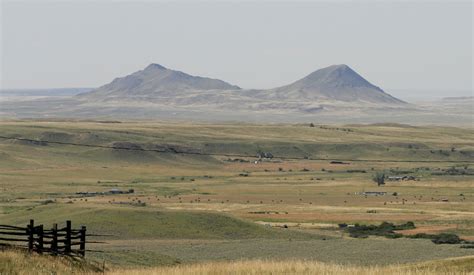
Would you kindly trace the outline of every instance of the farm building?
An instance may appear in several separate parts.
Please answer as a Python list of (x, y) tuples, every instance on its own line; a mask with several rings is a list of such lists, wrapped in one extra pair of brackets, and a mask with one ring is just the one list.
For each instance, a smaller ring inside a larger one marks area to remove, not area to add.
[(387, 179), (390, 181), (406, 181), (415, 180), (417, 179), (413, 176), (389, 176)]
[(269, 152), (259, 152), (257, 155), (258, 158), (261, 159), (269, 159), (273, 158), (273, 154)]
[(364, 195), (379, 196), (383, 196), (387, 194), (387, 192), (375, 191), (367, 191), (359, 193), (360, 195)]
[(129, 194), (134, 193), (134, 189), (130, 189), (126, 191), (115, 188), (113, 188), (108, 191), (104, 192), (77, 192), (74, 194), (79, 195), (84, 197), (88, 197), (104, 195), (121, 194)]

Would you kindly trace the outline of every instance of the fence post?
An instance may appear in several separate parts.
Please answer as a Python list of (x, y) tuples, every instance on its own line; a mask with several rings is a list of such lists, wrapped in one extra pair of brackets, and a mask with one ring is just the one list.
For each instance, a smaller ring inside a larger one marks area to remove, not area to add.
[(38, 253), (42, 253), (44, 248), (44, 242), (43, 237), (44, 239), (43, 232), (43, 226), (42, 224), (38, 226), (37, 235), (38, 233)]
[(66, 231), (65, 248), (65, 254), (68, 255), (70, 254), (71, 250), (71, 222), (72, 221), (68, 220), (66, 222)]
[(57, 227), (57, 223), (53, 224), (52, 233), (52, 237), (51, 250), (53, 255), (57, 255), (58, 249), (58, 242)]
[(28, 249), (31, 253), (33, 251), (34, 245), (34, 220), (32, 219), (30, 219), (30, 222), (28, 226), (27, 225), (28, 241)]
[(81, 226), (80, 235), (81, 233), (80, 240), (80, 249), (79, 253), (84, 257), (85, 256), (85, 252), (86, 236), (86, 226)]

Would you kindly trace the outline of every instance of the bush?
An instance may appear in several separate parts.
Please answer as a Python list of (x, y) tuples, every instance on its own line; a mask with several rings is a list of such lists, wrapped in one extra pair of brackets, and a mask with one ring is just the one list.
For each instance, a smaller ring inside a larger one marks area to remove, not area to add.
[(425, 234), (427, 233), (417, 233), (417, 234), (405, 236), (408, 238), (421, 239), (431, 239), (433, 235)]
[(392, 233), (394, 234), (389, 234), (385, 235), (386, 238), (390, 238), (394, 239), (403, 237), (403, 235), (399, 233)]
[(370, 235), (379, 236), (384, 236), (388, 238), (398, 238), (403, 237), (403, 234), (393, 232), (396, 230), (403, 230), (416, 228), (413, 222), (408, 222), (404, 224), (399, 225), (395, 225), (392, 223), (386, 222), (382, 222), (379, 226), (375, 225), (361, 225), (357, 224), (352, 227), (348, 227), (347, 230), (351, 237), (358, 238), (365, 238)]
[(433, 243), (438, 244), (457, 244), (464, 243), (465, 241), (455, 234), (449, 233), (431, 234), (422, 233), (418, 233), (418, 234), (406, 236), (409, 238), (420, 239), (430, 239)]
[(462, 242), (463, 240), (459, 238), (460, 237), (455, 234), (447, 233), (442, 233), (438, 235), (434, 235), (432, 239), (432, 242), (436, 244), (458, 244)]
[(409, 221), (404, 224), (400, 224), (402, 225), (395, 226), (395, 230), (402, 230), (413, 229), (415, 228), (415, 224), (413, 222)]
[(347, 228), (348, 225), (345, 223), (340, 223), (342, 224), (338, 224), (339, 228)]

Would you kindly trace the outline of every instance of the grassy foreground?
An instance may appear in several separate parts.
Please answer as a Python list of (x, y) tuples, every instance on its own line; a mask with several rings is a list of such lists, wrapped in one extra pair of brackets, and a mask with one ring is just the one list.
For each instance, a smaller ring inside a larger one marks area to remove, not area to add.
[(243, 274), (341, 274), (358, 274), (362, 275), (379, 274), (415, 274), (419, 275), (430, 274), (471, 274), (474, 270), (473, 265), (474, 257), (457, 259), (445, 260), (438, 262), (431, 262), (415, 265), (394, 265), (382, 267), (375, 266), (367, 267), (348, 266), (336, 264), (332, 264), (310, 261), (295, 260), (277, 261), (256, 260), (246, 261), (224, 262), (215, 262), (190, 265), (149, 269), (125, 270), (112, 271), (110, 274), (128, 274), (132, 275), (147, 274)]
[(75, 260), (72, 260), (68, 258), (60, 257), (45, 256), (37, 254), (30, 254), (22, 252), (5, 250), (7, 251), (0, 251), (0, 275), (21, 274), (90, 274), (102, 271), (99, 266), (91, 262)]
[[(318, 262), (314, 261), (290, 260), (281, 261), (263, 260), (254, 260), (223, 262), (212, 262), (164, 267), (133, 269), (114, 269), (108, 270), (104, 273), (116, 275), (123, 274), (137, 275), (142, 274), (421, 274), (474, 274), (474, 257), (470, 256), (408, 265), (398, 265), (362, 267)], [(101, 265), (87, 262), (69, 260), (64, 258), (54, 258), (49, 256), (31, 255), (21, 252), (5, 251), (0, 253), (0, 274), (91, 274), (104, 272)]]

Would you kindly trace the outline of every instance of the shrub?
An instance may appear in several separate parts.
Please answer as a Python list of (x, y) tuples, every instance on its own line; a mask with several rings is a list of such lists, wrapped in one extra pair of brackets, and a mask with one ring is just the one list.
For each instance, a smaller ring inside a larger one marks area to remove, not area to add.
[(442, 233), (438, 235), (434, 235), (432, 239), (432, 242), (436, 244), (458, 244), (462, 242), (462, 239), (458, 238), (460, 237), (455, 234), (447, 233)]
[(365, 238), (370, 235), (379, 236), (384, 236), (388, 238), (398, 238), (403, 237), (403, 234), (393, 232), (396, 230), (403, 230), (416, 228), (413, 222), (408, 222), (404, 224), (399, 225), (395, 225), (392, 223), (386, 222), (382, 222), (379, 226), (375, 225), (363, 225), (355, 224), (354, 227), (348, 227), (347, 230), (351, 237), (358, 238)]
[(460, 238), (455, 234), (449, 233), (431, 234), (422, 233), (418, 233), (418, 234), (406, 236), (409, 238), (419, 239), (417, 238), (426, 239), (430, 239), (433, 243), (438, 244), (459, 244), (465, 242), (465, 241)]
[(413, 229), (415, 228), (415, 224), (413, 222), (409, 221), (404, 224), (400, 224), (402, 225), (395, 226), (394, 230), (402, 230)]
[(345, 223), (340, 223), (342, 224), (338, 224), (339, 228), (347, 228), (348, 225)]
[(391, 234), (388, 234), (384, 236), (387, 238), (393, 238), (391, 239), (399, 238), (403, 237), (403, 235), (399, 233), (395, 233)]

